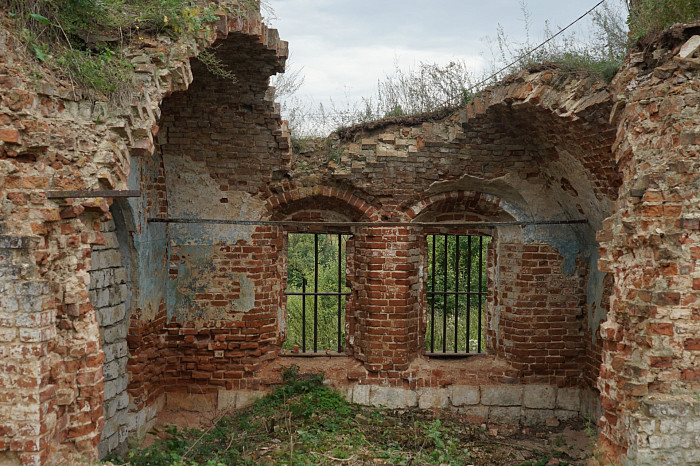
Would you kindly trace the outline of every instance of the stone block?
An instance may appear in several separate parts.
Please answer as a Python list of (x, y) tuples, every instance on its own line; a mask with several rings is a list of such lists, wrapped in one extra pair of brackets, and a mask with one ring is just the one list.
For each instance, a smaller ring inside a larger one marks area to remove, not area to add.
[(239, 391), (236, 402), (236, 408), (238, 409), (246, 407), (251, 405), (258, 399), (264, 395), (264, 393), (260, 391)]
[(522, 410), (520, 406), (490, 406), (489, 411), (488, 418), (493, 421), (509, 423), (516, 424), (520, 424), (521, 412)]
[(374, 406), (381, 406), (389, 408), (400, 408), (415, 407), (417, 404), (417, 395), (415, 391), (401, 388), (372, 386), (370, 393), (370, 404)]
[(561, 421), (565, 421), (573, 419), (580, 417), (579, 412), (570, 410), (556, 409), (554, 412), (554, 417), (555, 417)]
[(125, 391), (121, 393), (115, 398), (117, 402), (117, 409), (121, 410), (127, 408), (129, 404), (129, 397), (128, 393)]
[[(97, 313), (98, 321), (101, 326), (110, 326), (121, 321), (125, 318), (126, 314), (126, 306), (123, 302), (114, 306), (108, 307), (99, 308)], [(126, 321), (124, 324), (126, 325)]]
[(117, 378), (121, 375), (126, 374), (126, 369), (123, 364), (119, 364), (119, 360), (112, 360), (114, 361), (104, 364), (103, 369), (104, 377), (106, 381), (113, 380)]
[(115, 379), (105, 382), (104, 395), (104, 399), (111, 399), (125, 391), (127, 387), (128, 383), (128, 378), (125, 374)]
[(480, 400), (480, 391), (478, 386), (465, 386), (453, 385), (447, 388), (452, 405), (457, 407), (475, 405), (479, 404)]
[(106, 419), (104, 425), (102, 433), (103, 438), (107, 438), (112, 436), (117, 433), (117, 430), (119, 426), (118, 419), (115, 417), (111, 417), (113, 418)]
[(523, 386), (519, 385), (500, 385), (498, 386), (494, 386), (482, 387), (481, 394), (481, 403), (488, 406), (522, 406)]
[(110, 287), (111, 293), (110, 292), (109, 305), (114, 306), (124, 303), (126, 299), (127, 293), (127, 287), (124, 283), (119, 285), (115, 285)]
[(486, 421), (488, 418), (489, 410), (489, 406), (477, 405), (470, 406), (465, 406), (457, 408), (456, 409), (457, 412), (466, 416), (474, 417), (473, 422), (477, 422)]
[(556, 396), (556, 408), (559, 409), (574, 411), (580, 411), (581, 401), (581, 391), (577, 388), (558, 388)]
[(371, 386), (367, 385), (355, 385), (352, 391), (352, 402), (358, 404), (366, 406), (370, 404), (370, 392)]
[(694, 35), (687, 41), (683, 45), (680, 50), (679, 55), (682, 58), (691, 58), (700, 48), (700, 35)]
[(117, 412), (118, 408), (118, 401), (115, 397), (115, 399), (107, 400), (104, 401), (104, 415), (105, 419), (109, 419), (115, 416)]
[(118, 324), (104, 329), (103, 339), (105, 343), (114, 343), (120, 340), (125, 340), (128, 332), (128, 328), (126, 324)]
[(522, 422), (525, 425), (531, 426), (536, 425), (544, 425), (547, 419), (554, 416), (554, 411), (550, 409), (531, 409), (523, 408), (521, 412)]
[(426, 388), (420, 390), (418, 394), (418, 405), (420, 409), (431, 409), (433, 408), (444, 409), (449, 407), (449, 397), (446, 389), (434, 388)]
[(123, 358), (128, 356), (128, 346), (126, 341), (122, 340), (114, 343), (108, 344), (104, 344), (103, 349), (105, 356), (105, 363), (107, 363), (117, 359)]
[[(217, 393), (201, 394), (188, 393), (168, 392), (166, 395), (167, 399), (166, 404), (169, 409), (177, 410), (198, 411), (205, 411), (213, 409), (219, 406), (218, 401), (219, 397)], [(234, 399), (234, 407), (237, 391), (223, 391), (229, 395), (228, 400)], [(229, 406), (231, 406), (229, 401)]]
[[(217, 397), (217, 409), (222, 410), (240, 409), (251, 405), (258, 399), (264, 395), (264, 392), (249, 391), (243, 390), (219, 390)], [(167, 403), (170, 405), (170, 396)]]
[(545, 385), (525, 385), (523, 393), (523, 408), (540, 409), (550, 410), (555, 408), (556, 396), (557, 390), (555, 386)]

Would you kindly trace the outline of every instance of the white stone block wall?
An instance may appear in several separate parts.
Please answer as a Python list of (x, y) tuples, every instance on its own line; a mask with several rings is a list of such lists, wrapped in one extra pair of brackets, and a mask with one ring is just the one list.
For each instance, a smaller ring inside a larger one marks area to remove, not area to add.
[(123, 257), (119, 246), (114, 221), (103, 223), (101, 231), (105, 239), (105, 246), (95, 245), (92, 249), (92, 267), (89, 294), (91, 302), (95, 310), (100, 328), (101, 339), (105, 355), (104, 366), (105, 387), (104, 392), (104, 412), (105, 422), (99, 447), (100, 458), (117, 450), (126, 442), (128, 430), (127, 421), (129, 398), (126, 390), (128, 383), (127, 367), (128, 351), (126, 338), (128, 329), (127, 272), (123, 265)]

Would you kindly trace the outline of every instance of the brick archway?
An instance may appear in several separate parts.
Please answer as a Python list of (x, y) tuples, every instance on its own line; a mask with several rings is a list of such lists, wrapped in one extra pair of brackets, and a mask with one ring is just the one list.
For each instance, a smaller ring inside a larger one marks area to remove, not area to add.
[(353, 221), (377, 221), (381, 218), (378, 209), (353, 194), (350, 189), (324, 186), (322, 187), (305, 187), (286, 190), (268, 199), (264, 216), (269, 219), (278, 220), (295, 211), (311, 208), (315, 210), (334, 210), (344, 214)]

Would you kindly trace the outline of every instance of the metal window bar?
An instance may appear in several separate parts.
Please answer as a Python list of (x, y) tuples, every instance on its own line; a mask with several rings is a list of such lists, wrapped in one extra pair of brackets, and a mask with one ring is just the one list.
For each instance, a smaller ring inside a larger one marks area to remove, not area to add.
[[(307, 289), (308, 283), (306, 278), (302, 278), (302, 291), (285, 291), (285, 296), (300, 296), (302, 300), (301, 319), (301, 353), (307, 353), (307, 324), (306, 305), (307, 297), (313, 297), (313, 318), (311, 323), (312, 331), (312, 353), (319, 352), (319, 298), (337, 296), (335, 314), (336, 324), (333, 330), (337, 337), (337, 343), (336, 348), (320, 348), (321, 351), (336, 349), (338, 353), (342, 351), (343, 342), (342, 323), (343, 297), (352, 294), (348, 292), (342, 292), (343, 286), (342, 280), (344, 263), (343, 258), (343, 243), (349, 235), (338, 234), (334, 235), (320, 233), (304, 234), (314, 236), (314, 242), (313, 278), (314, 276), (313, 292)], [(319, 240), (320, 236), (336, 236), (338, 244), (337, 257), (336, 269), (337, 273), (337, 291), (319, 291)]]
[[(426, 291), (430, 306), (430, 315), (426, 349), (434, 353), (437, 346), (442, 353), (483, 353), (482, 323), (484, 315), (483, 307), (488, 291), (483, 280), (484, 266), (483, 247), (491, 240), (484, 241), (484, 236), (466, 235), (446, 235), (427, 235), (430, 257), (428, 268), (430, 289)], [(442, 335), (436, 335), (437, 313), (442, 312)], [(450, 333), (454, 333), (454, 339), (448, 349), (448, 338)], [(466, 240), (467, 252), (462, 253), (462, 240)], [(466, 278), (460, 281), (460, 274), (465, 272), (459, 268), (466, 268)], [(460, 322), (464, 325), (466, 331), (460, 332)], [(436, 277), (442, 278), (442, 284), (438, 283)], [(472, 276), (473, 271), (478, 273), (477, 277)], [(448, 305), (454, 299), (454, 306)], [(442, 242), (442, 247), (438, 247), (438, 242)], [(476, 271), (471, 265), (475, 262)], [(466, 306), (462, 304), (466, 297)], [(464, 316), (460, 317), (460, 312), (464, 312)], [(473, 322), (472, 317), (476, 318), (477, 322)], [(473, 307), (476, 314), (472, 316)], [(460, 283), (464, 288), (460, 289)]]

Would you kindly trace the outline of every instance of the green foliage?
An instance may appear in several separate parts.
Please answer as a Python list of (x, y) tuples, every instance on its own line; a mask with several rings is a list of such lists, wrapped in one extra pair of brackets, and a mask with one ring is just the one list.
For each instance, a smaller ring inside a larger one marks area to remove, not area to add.
[(216, 56), (216, 48), (214, 48), (202, 51), (197, 57), (199, 61), (203, 63), (209, 72), (215, 76), (221, 79), (227, 80), (233, 83), (237, 83), (237, 79), (235, 75), (221, 59)]
[(508, 37), (503, 27), (499, 25), (496, 37), (491, 39), (493, 60), (491, 65), (493, 83), (506, 75), (544, 63), (557, 64), (562, 70), (574, 73), (587, 73), (608, 83), (616, 73), (627, 51), (628, 40), (625, 25), (624, 10), (621, 0), (617, 0), (618, 7), (611, 6), (612, 0), (600, 6), (591, 16), (591, 32), (589, 37), (582, 37), (573, 31), (548, 41), (543, 40), (553, 37), (556, 32), (547, 21), (544, 26), (541, 39), (533, 41), (531, 17), (526, 2), (521, 0), (521, 8), (526, 40), (522, 42), (515, 42)]
[[(128, 96), (133, 68), (121, 51), (125, 42), (131, 40), (142, 41), (147, 34), (166, 33), (175, 38), (185, 34), (194, 34), (208, 23), (218, 21), (217, 9), (224, 8), (235, 14), (246, 15), (257, 15), (260, 7), (260, 0), (245, 0), (223, 4), (198, 2), (191, 0), (0, 0), (0, 5), (6, 6), (12, 19), (18, 24), (22, 39), (33, 56), (70, 80), (74, 84), (86, 90), (89, 97), (95, 99), (109, 98), (112, 102), (119, 103)], [(228, 79), (236, 79), (212, 52), (204, 52), (199, 57), (215, 75)]]
[[(487, 272), (486, 267), (487, 251), (492, 237), (485, 236), (475, 237), (459, 236), (459, 264), (457, 268), (457, 235), (429, 235), (428, 240), (428, 271), (426, 285), (427, 291), (453, 291), (477, 293), (487, 291)], [(478, 294), (465, 295), (428, 296), (428, 325), (426, 333), (426, 349), (431, 352), (431, 346), (436, 351), (442, 351), (443, 341), (449, 353), (455, 350), (455, 333), (457, 337), (457, 351), (462, 352), (479, 352), (478, 341), (482, 342), (482, 352), (485, 339), (485, 317), (486, 295), (480, 298)], [(480, 270), (479, 265), (480, 256), (483, 264)], [(433, 309), (435, 313), (434, 322), (431, 316)], [(467, 333), (469, 337), (469, 346), (467, 347)], [(442, 332), (445, 321), (446, 332)], [(481, 309), (481, 322), (479, 319)]]
[(495, 440), (478, 427), (465, 424), (463, 417), (446, 412), (411, 409), (391, 410), (355, 405), (323, 383), (323, 374), (301, 372), (299, 366), (293, 365), (282, 369), (283, 384), (248, 408), (228, 413), (217, 419), (205, 430), (179, 428), (172, 426), (150, 432), (157, 437), (154, 444), (149, 447), (129, 452), (124, 458), (109, 458), (115, 464), (160, 466), (290, 464), (410, 464), (457, 465), (480, 464), (545, 464), (553, 456), (532, 448), (532, 440), (525, 440), (527, 446)]
[[(288, 234), (287, 292), (302, 292), (306, 281), (306, 292), (312, 292), (315, 288), (315, 279), (318, 275), (318, 292), (349, 292), (345, 283), (346, 243), (349, 235), (340, 235), (340, 252), (338, 235), (318, 235), (318, 268), (314, 262), (314, 234)], [(340, 298), (340, 312), (338, 306), (339, 301), (337, 296), (320, 296), (316, 299), (317, 311), (317, 334), (318, 350), (326, 350), (337, 351), (339, 343), (343, 347), (345, 343), (344, 323), (345, 319), (345, 297)], [(306, 323), (305, 334), (307, 351), (313, 351), (314, 313), (314, 297), (287, 296), (287, 338), (282, 348), (290, 350), (296, 345), (303, 349), (303, 339), (302, 318), (305, 307)], [(340, 342), (338, 342), (338, 323), (340, 313)], [(341, 265), (339, 283), (338, 270), (339, 260)]]
[(99, 52), (82, 51), (70, 49), (56, 59), (56, 63), (63, 69), (82, 87), (88, 90), (93, 98), (105, 97), (119, 95), (129, 91), (131, 84), (131, 75), (133, 68), (130, 62), (123, 57), (119, 57), (115, 52), (108, 48), (104, 48)]
[(644, 36), (650, 33), (660, 31), (674, 24), (691, 22), (700, 20), (700, 3), (696, 0), (639, 0), (636, 7), (630, 12), (629, 21), (630, 36), (633, 41), (637, 41)]

